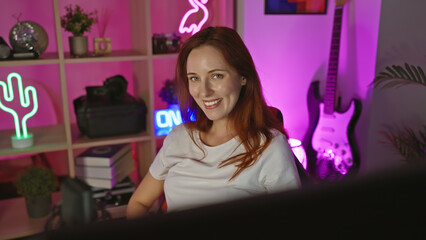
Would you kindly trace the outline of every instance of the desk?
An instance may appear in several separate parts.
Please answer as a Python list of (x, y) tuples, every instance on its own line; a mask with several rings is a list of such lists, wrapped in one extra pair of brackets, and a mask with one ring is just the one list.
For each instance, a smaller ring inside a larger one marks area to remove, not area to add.
[[(0, 201), (0, 239), (10, 239), (28, 236), (39, 233), (44, 231), (45, 224), (48, 216), (40, 218), (29, 218), (27, 212), (25, 204), (25, 199), (22, 197), (18, 198), (7, 199)], [(112, 218), (116, 218), (125, 217), (125, 213), (126, 205), (121, 206), (107, 209), (110, 213)], [(52, 203), (55, 204), (61, 201), (60, 192), (54, 192), (52, 195)]]

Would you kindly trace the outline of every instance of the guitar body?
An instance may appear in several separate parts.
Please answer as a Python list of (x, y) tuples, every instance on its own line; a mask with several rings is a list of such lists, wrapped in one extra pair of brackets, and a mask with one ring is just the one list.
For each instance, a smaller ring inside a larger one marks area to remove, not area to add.
[(331, 115), (324, 112), (324, 104), (319, 95), (319, 82), (313, 82), (310, 87), (308, 93), (309, 128), (302, 142), (307, 155), (307, 171), (319, 181), (329, 181), (340, 180), (344, 176), (353, 174), (358, 170), (359, 164), (359, 151), (355, 140), (354, 133), (355, 126), (360, 116), (362, 107), (361, 101), (353, 99), (347, 109), (340, 109), (340, 105)]

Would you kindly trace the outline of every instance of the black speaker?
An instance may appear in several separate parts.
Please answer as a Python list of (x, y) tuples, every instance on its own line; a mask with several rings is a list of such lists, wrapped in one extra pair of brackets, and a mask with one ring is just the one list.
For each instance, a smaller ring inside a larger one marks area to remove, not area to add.
[(61, 218), (63, 222), (66, 226), (78, 225), (90, 223), (95, 221), (97, 217), (97, 209), (95, 201), (92, 196), (92, 192), (90, 187), (84, 182), (77, 178), (68, 178), (64, 180), (61, 186), (61, 195), (62, 199), (61, 212)]
[(9, 46), (1, 36), (0, 39), (0, 59), (7, 59), (11, 56), (11, 52), (12, 52), (10, 47)]

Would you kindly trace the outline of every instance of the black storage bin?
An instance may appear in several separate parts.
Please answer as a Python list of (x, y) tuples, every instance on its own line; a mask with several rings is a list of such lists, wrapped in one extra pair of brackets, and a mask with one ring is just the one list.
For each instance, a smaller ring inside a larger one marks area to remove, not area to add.
[(78, 127), (81, 132), (91, 138), (118, 136), (128, 134), (134, 134), (146, 130), (146, 118), (147, 110), (146, 105), (143, 100), (134, 98), (134, 97), (126, 93), (124, 97), (118, 100), (111, 101), (106, 99), (88, 100), (87, 96), (81, 96), (73, 101)]

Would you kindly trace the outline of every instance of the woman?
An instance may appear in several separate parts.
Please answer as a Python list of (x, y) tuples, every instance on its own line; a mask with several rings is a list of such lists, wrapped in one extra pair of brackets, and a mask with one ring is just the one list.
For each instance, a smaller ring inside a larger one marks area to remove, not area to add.
[[(209, 27), (199, 32), (190, 38), (183, 44), (178, 57), (176, 71), (178, 97), (184, 123), (174, 128), (165, 139), (162, 147), (153, 162), (147, 174), (130, 199), (127, 209), (127, 218), (133, 218), (143, 216), (164, 191), (169, 211), (182, 210), (252, 196), (258, 194), (294, 189), (301, 185), (294, 162), (292, 153), (287, 141), (287, 136), (280, 121), (269, 111), (263, 96), (259, 78), (249, 51), (235, 30), (225, 27)], [(191, 115), (195, 116), (196, 121), (191, 121)]]

